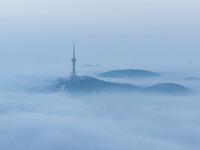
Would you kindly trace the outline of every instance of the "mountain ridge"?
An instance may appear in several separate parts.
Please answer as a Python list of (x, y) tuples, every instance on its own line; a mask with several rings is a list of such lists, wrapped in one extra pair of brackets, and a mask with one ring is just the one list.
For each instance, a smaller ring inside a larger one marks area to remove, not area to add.
[(75, 92), (79, 92), (88, 93), (92, 92), (109, 91), (119, 91), (117, 90), (124, 91), (130, 91), (147, 92), (156, 93), (175, 94), (188, 94), (192, 92), (192, 90), (188, 88), (178, 84), (172, 83), (161, 83), (153, 85), (154, 86), (142, 87), (137, 85), (122, 83), (117, 83), (105, 81), (93, 77), (87, 76), (80, 76), (82, 77), (78, 77), (77, 80), (67, 80), (62, 78), (58, 80), (58, 81), (55, 85), (56, 89), (59, 89), (64, 91)]

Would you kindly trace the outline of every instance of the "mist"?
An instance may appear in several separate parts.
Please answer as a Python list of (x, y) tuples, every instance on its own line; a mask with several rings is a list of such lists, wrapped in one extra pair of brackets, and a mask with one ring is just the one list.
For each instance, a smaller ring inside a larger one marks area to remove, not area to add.
[[(200, 105), (199, 101), (200, 81), (199, 44), (200, 34), (199, 1), (177, 0), (142, 0), (138, 1), (130, 0), (103, 0), (99, 1), (91, 0), (56, 1), (48, 0), (36, 0), (32, 1), (18, 0), (2, 0), (0, 4), (0, 120), (0, 150), (7, 150), (125, 150), (199, 150), (200, 128)], [(146, 93), (139, 91), (104, 91), (84, 93), (64, 91), (60, 89), (54, 89), (60, 78), (69, 79), (72, 70), (71, 61), (73, 44), (76, 44), (76, 55), (77, 61), (76, 68), (78, 76), (87, 75), (107, 82), (137, 85), (144, 88), (161, 83), (174, 83), (190, 89), (194, 92), (187, 95), (150, 92)], [(161, 76), (152, 78), (119, 78), (99, 77), (101, 73), (118, 69), (143, 69), (161, 74)]]
[[(177, 72), (171, 72), (160, 78), (152, 80), (129, 80), (129, 83), (136, 83), (144, 86), (161, 82), (177, 82), (186, 85), (196, 91), (196, 93), (188, 96), (165, 95), (152, 93), (153, 94), (147, 94), (135, 92), (104, 92), (85, 94), (76, 94), (65, 92), (53, 92), (48, 90), (49, 87), (56, 83), (61, 74), (50, 74), (37, 72), (35, 68), (31, 75), (22, 71), (11, 75), (1, 75), (0, 114), (0, 120), (1, 124), (0, 131), (0, 145), (1, 149), (9, 150), (14, 149), (18, 150), (23, 149), (31, 150), (36, 149), (42, 150), (47, 149), (58, 149), (62, 150), (67, 149), (110, 149), (108, 150), (117, 149), (142, 149), (140, 150), (149, 149), (169, 149), (198, 150), (200, 145), (198, 141), (200, 133), (199, 127), (200, 123), (199, 117), (200, 113), (199, 108), (199, 98), (198, 89), (199, 81), (185, 81), (180, 75), (177, 81)], [(128, 82), (128, 79), (106, 79), (115, 82)], [(95, 76), (95, 74), (90, 72), (86, 66), (79, 70), (85, 70), (85, 73)], [(187, 77), (187, 71), (182, 76)], [(195, 71), (192, 73), (198, 75)], [(47, 62), (46, 67), (49, 67)], [(49, 73), (52, 71), (48, 70)]]

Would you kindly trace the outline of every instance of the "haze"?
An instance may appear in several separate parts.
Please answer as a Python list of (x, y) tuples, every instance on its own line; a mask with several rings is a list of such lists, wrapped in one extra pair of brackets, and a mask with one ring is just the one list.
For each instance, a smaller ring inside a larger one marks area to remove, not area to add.
[(88, 0), (83, 1), (79, 0), (68, 1), (60, 0), (56, 1), (50, 0), (36, 0), (32, 1), (18, 0), (2, 0), (0, 7), (0, 18), (1, 60), (8, 62), (14, 61), (16, 63), (22, 61), (41, 61), (45, 60), (56, 61), (69, 60), (71, 56), (71, 51), (72, 43), (76, 43), (77, 47), (77, 55), (82, 65), (94, 63), (101, 65), (141, 68), (165, 68), (169, 69), (178, 68), (186, 68), (190, 60), (192, 65), (195, 69), (199, 67), (198, 61), (200, 32), (199, 28), (200, 22), (199, 16), (200, 12), (199, 8), (200, 2), (195, 0), (151, 0), (153, 1), (145, 0), (136, 1), (134, 0), (110, 0), (106, 1)]
[[(75, 0), (1, 0), (0, 5), (0, 125), (0, 150), (129, 150), (199, 150), (200, 128), (199, 109), (200, 73), (199, 68), (200, 44), (200, 1), (193, 0)], [(107, 81), (134, 84), (144, 87), (160, 83), (174, 83), (182, 85), (193, 90), (195, 94), (184, 96), (176, 96), (161, 94), (148, 94), (133, 92), (105, 92), (77, 95), (67, 92), (56, 92), (48, 89), (53, 87), (59, 78), (65, 78), (69, 77), (71, 70), (72, 46), (76, 43), (77, 69), (78, 75), (90, 75), (98, 78), (99, 73), (115, 69), (143, 69), (160, 73), (163, 76), (152, 79), (114, 79), (104, 78)], [(185, 80), (190, 77), (198, 80)]]

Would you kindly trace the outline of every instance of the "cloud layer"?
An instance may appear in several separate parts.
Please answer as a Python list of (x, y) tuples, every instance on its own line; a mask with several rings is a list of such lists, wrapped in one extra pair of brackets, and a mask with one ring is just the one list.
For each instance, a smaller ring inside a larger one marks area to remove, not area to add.
[[(74, 95), (67, 93), (50, 93), (39, 87), (51, 84), (50, 80), (44, 80), (44, 78), (27, 77), (22, 80), (16, 78), (12, 80), (21, 84), (21, 88), (6, 88), (0, 87), (5, 90), (0, 93), (0, 120), (1, 124), (0, 129), (0, 148), (7, 150), (19, 150), (23, 149), (32, 150), (36, 149), (41, 150), (53, 150), (57, 149), (62, 150), (68, 149), (79, 150), (83, 149), (112, 150), (120, 150), (125, 149), (130, 150), (134, 149), (143, 150), (147, 149), (158, 150), (162, 149), (183, 150), (195, 150), (199, 149), (200, 145), (198, 141), (200, 133), (199, 129), (200, 125), (199, 96), (197, 95), (181, 97), (158, 95), (144, 95), (136, 93), (104, 93), (85, 95)], [(38, 87), (40, 90), (36, 91), (34, 87)]]

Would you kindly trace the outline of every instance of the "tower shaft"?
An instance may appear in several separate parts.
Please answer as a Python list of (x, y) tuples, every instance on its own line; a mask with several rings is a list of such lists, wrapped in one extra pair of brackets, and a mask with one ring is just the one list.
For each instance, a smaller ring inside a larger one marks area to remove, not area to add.
[(77, 76), (76, 71), (76, 62), (77, 60), (75, 56), (75, 45), (73, 45), (73, 58), (71, 59), (72, 63), (72, 68), (71, 79), (76, 79)]

